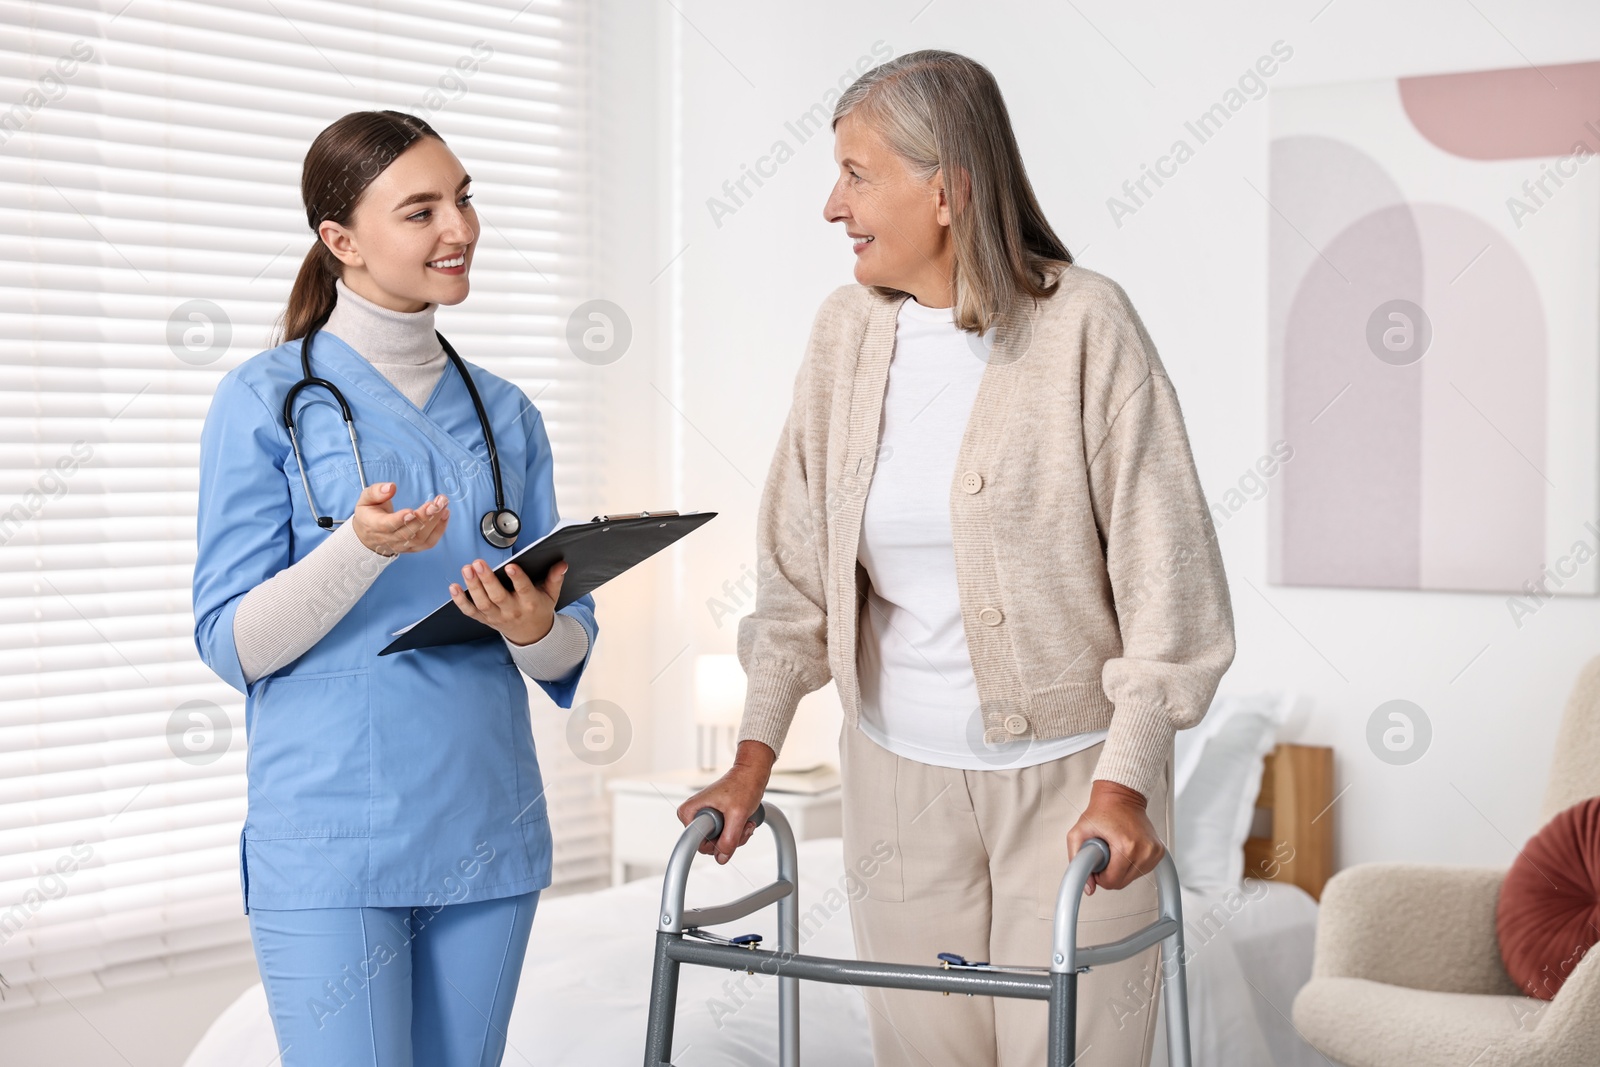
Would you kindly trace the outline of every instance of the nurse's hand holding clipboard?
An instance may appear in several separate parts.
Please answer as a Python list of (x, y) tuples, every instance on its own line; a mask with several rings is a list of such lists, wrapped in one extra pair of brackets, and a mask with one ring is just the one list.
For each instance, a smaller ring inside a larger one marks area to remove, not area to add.
[(555, 609), (568, 564), (560, 562), (553, 566), (542, 585), (535, 585), (519, 565), (507, 564), (506, 573), (513, 583), (514, 589), (508, 592), (499, 580), (493, 579), (492, 570), (481, 557), (461, 569), (466, 590), (452, 582), (450, 589), (452, 600), (464, 615), (494, 628), (510, 642), (519, 646), (530, 644), (548, 635), (552, 629)]
[[(550, 632), (567, 565), (564, 561), (552, 568), (543, 585), (535, 585), (521, 568), (513, 564), (506, 568), (515, 588), (508, 592), (499, 581), (489, 581), (491, 569), (481, 558), (462, 568), (463, 585), (450, 584), (450, 597), (464, 615), (494, 628), (519, 647), (540, 640)], [(418, 508), (394, 512), (391, 497), (395, 490), (395, 483), (377, 483), (366, 487), (355, 505), (353, 521), (357, 536), (368, 549), (384, 555), (421, 551), (434, 547), (444, 534), (449, 518), (448, 498), (440, 494)]]

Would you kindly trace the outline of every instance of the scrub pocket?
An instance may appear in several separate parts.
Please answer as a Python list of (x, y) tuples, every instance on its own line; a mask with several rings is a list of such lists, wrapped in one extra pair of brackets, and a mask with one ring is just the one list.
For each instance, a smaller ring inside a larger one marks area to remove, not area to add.
[(368, 671), (364, 668), (350, 671), (277, 675), (259, 692), (248, 741), (247, 770), (249, 797), (246, 829), (251, 840), (333, 837), (366, 837), (369, 832), (371, 733)]
[(840, 749), (841, 795), (843, 850), (847, 870), (858, 869), (864, 861), (872, 872), (864, 881), (866, 885), (865, 899), (888, 902), (904, 901), (904, 872), (899, 830), (899, 806), (897, 802), (898, 758), (846, 722), (841, 729)]

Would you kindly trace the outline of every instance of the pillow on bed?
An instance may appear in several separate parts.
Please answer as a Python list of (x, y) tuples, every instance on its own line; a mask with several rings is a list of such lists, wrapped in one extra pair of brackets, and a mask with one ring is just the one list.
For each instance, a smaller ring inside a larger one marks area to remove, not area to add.
[(1176, 734), (1174, 757), (1174, 834), (1171, 848), (1182, 886), (1204, 893), (1240, 887), (1244, 873), (1243, 846), (1248, 837), (1261, 782), (1263, 758), (1273, 747), (1289, 701), (1283, 693), (1217, 694), (1200, 724)]
[(1507, 973), (1528, 996), (1550, 1001), (1588, 950), (1600, 940), (1600, 796), (1580, 802), (1557, 815), (1530, 840), (1510, 868), (1498, 898), (1496, 920), (1499, 948)]

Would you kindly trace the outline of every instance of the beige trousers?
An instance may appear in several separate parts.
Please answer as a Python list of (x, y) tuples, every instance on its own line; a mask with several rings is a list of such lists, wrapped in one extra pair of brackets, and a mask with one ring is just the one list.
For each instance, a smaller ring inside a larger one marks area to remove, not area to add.
[[(938, 965), (938, 952), (956, 952), (969, 960), (1032, 966), (1048, 966), (1055, 899), (1068, 862), (1067, 833), (1084, 809), (1103, 742), (1061, 759), (1030, 767), (968, 771), (932, 766), (891, 753), (847, 723), (841, 733), (843, 844), (847, 865), (856, 857), (873, 857), (865, 893), (850, 896), (855, 947), (862, 960)], [(1040, 1067), (1045, 1061), (1048, 1014), (1046, 1002), (864, 987), (876, 1067)], [(1155, 945), (1130, 959), (1079, 974), (1075, 1067), (1148, 1067), (1153, 1046), (1160, 949)], [(1150, 924), (1158, 916), (1158, 890), (1151, 872), (1118, 892), (1098, 888), (1079, 906), (1078, 945), (1114, 942)], [(1152, 823), (1170, 849), (1171, 754), (1147, 809)]]

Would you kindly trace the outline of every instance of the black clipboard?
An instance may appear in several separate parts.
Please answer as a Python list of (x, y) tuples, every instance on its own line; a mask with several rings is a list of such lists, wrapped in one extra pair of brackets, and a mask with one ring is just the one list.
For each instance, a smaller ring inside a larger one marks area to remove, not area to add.
[[(599, 516), (591, 521), (564, 525), (502, 562), (493, 572), (508, 591), (514, 586), (505, 573), (505, 565), (515, 562), (535, 584), (542, 583), (553, 565), (565, 559), (568, 567), (556, 605), (558, 610), (672, 544), (716, 516), (717, 512), (644, 512), (619, 516)], [(414, 649), (465, 642), (499, 636), (498, 631), (463, 614), (453, 600), (449, 600), (423, 618), (394, 633), (395, 640), (379, 652), (380, 656)]]

